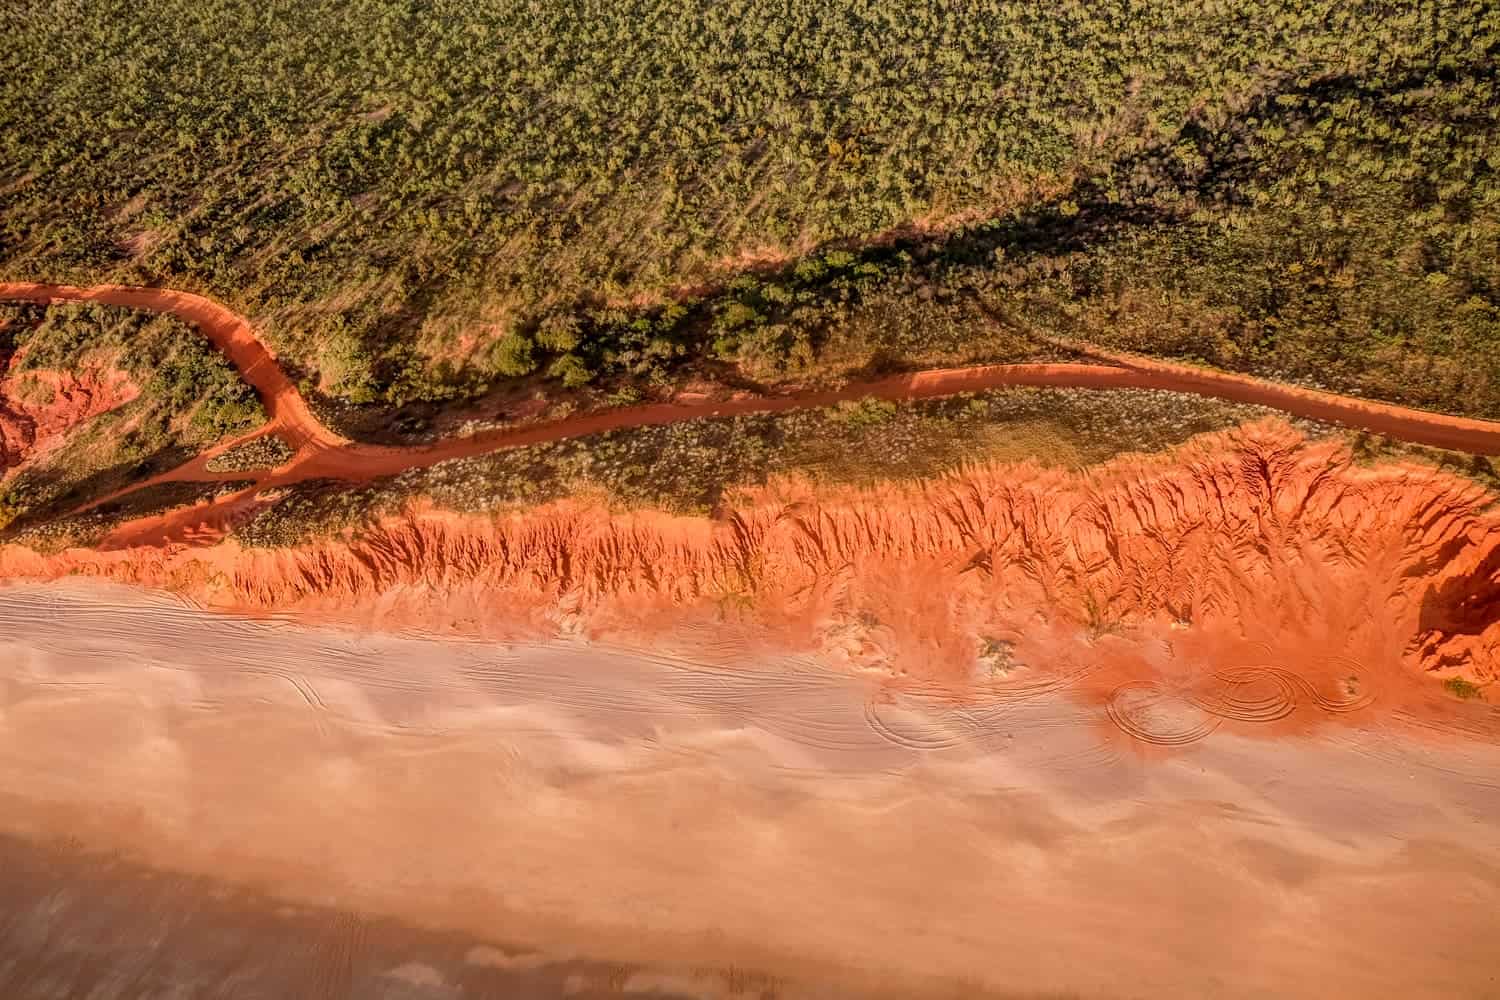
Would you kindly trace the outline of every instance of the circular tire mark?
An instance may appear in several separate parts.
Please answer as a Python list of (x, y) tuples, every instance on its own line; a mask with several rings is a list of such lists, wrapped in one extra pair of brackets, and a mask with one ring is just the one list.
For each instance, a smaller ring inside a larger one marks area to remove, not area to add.
[(937, 751), (950, 749), (960, 744), (961, 737), (939, 735), (932, 733), (910, 734), (901, 732), (894, 728), (880, 716), (875, 699), (869, 699), (865, 705), (865, 719), (871, 730), (885, 741), (901, 748), (917, 751)]
[(1114, 689), (1107, 704), (1108, 717), (1122, 732), (1150, 745), (1167, 747), (1184, 746), (1200, 741), (1218, 728), (1221, 720), (1197, 707), (1192, 701), (1168, 691), (1156, 681), (1140, 680), (1123, 683)]
[(1369, 672), (1359, 661), (1345, 657), (1334, 657), (1328, 662), (1336, 662), (1344, 666), (1347, 672), (1339, 683), (1340, 697), (1330, 698), (1320, 692), (1312, 682), (1288, 671), (1281, 671), (1295, 681), (1304, 695), (1322, 711), (1338, 714), (1352, 712), (1365, 708), (1376, 699), (1376, 691), (1368, 682)]
[(1208, 695), (1192, 694), (1187, 696), (1187, 700), (1204, 712), (1221, 719), (1257, 723), (1268, 723), (1287, 717), (1295, 710), (1297, 702), (1297, 688), (1292, 679), (1296, 676), (1270, 668), (1254, 667), (1240, 667), (1214, 673), (1213, 678), (1224, 685), (1223, 689)]
[[(1339, 695), (1330, 697), (1309, 679), (1287, 668), (1263, 665), (1241, 666), (1214, 672), (1194, 689), (1178, 694), (1151, 680), (1130, 681), (1114, 689), (1106, 707), (1111, 721), (1124, 732), (1149, 744), (1163, 746), (1185, 745), (1206, 737), (1223, 721), (1267, 724), (1290, 716), (1302, 700), (1328, 713), (1341, 714), (1361, 710), (1375, 701), (1376, 693), (1368, 683), (1369, 672), (1360, 662), (1343, 656), (1328, 660), (1340, 666)], [(1184, 704), (1207, 717), (1194, 723), (1181, 717)]]

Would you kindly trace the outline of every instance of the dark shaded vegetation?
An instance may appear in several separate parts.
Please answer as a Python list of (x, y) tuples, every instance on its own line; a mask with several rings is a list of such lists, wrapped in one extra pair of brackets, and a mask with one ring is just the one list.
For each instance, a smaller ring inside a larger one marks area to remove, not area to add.
[(170, 445), (139, 453), (140, 442), (126, 438), (112, 442), (110, 429), (116, 425), (118, 411), (95, 420), (95, 425), (43, 462), (25, 467), (0, 488), (0, 539), (8, 541), (36, 534), (35, 529), (46, 531), (54, 520), (93, 499), (124, 488), (137, 481), (168, 471), (193, 457), (197, 449)]
[(211, 472), (251, 471), (276, 468), (290, 460), (295, 453), (279, 434), (267, 433), (237, 445), (210, 459), (206, 464), (206, 469)]
[(224, 497), (253, 485), (252, 480), (210, 482), (167, 482), (141, 488), (82, 512), (49, 519), (28, 519), (7, 529), (4, 534), (5, 540), (22, 543), (40, 552), (50, 552), (69, 547), (96, 546), (114, 528), (126, 521), (162, 514), (177, 508)]
[(1018, 358), (1028, 333), (1065, 335), (1441, 409), (1500, 416), (1499, 12), (1492, 0), (1201, 5), (1162, 0), (1024, 5), (978, 0), (911, 5), (872, 0), (744, 0), (704, 6), (357, 1), (102, 0), (57, 17), (49, 4), (26, 0), (0, 11), (11, 68), (0, 88), (0, 271), (13, 277), (158, 281), (209, 291), (262, 319), (275, 345), (338, 398), (366, 405), (453, 401), (504, 379), (542, 378), (567, 386), (663, 383), (687, 366), (764, 382), (887, 367)]
[(102, 517), (123, 520), (152, 516), (189, 504), (233, 494), (253, 485), (253, 480), (231, 480), (214, 482), (167, 482), (141, 488), (99, 505), (96, 510)]
[(359, 487), (327, 479), (290, 487), (280, 501), (234, 531), (237, 538), (252, 546), (282, 546), (353, 530), (422, 496), (445, 509), (468, 513), (520, 508), (579, 495), (592, 495), (618, 507), (660, 509), (678, 513), (713, 514), (736, 488), (761, 486), (778, 476), (801, 474), (823, 483), (871, 485), (882, 481), (932, 477), (974, 461), (1031, 459), (1068, 468), (1096, 463), (1128, 451), (1155, 451), (1181, 443), (1195, 434), (1228, 427), (1269, 413), (1260, 408), (1168, 392), (1022, 388), (900, 404), (872, 399), (822, 409), (697, 420), (610, 432), (447, 462)]

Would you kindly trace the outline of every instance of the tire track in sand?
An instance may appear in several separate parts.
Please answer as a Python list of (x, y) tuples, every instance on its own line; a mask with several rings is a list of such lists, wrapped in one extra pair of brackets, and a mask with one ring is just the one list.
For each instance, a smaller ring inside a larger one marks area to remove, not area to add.
[(1210, 736), (1224, 721), (1267, 725), (1290, 716), (1303, 701), (1328, 714), (1345, 714), (1365, 709), (1375, 701), (1378, 693), (1370, 683), (1371, 672), (1357, 660), (1347, 657), (1334, 657), (1343, 674), (1336, 697), (1325, 694), (1310, 680), (1289, 668), (1267, 665), (1239, 666), (1213, 672), (1194, 681), (1173, 685), (1150, 679), (1130, 680), (1115, 687), (1105, 707), (1112, 724), (1129, 736), (1146, 744), (1168, 747), (1185, 746)]

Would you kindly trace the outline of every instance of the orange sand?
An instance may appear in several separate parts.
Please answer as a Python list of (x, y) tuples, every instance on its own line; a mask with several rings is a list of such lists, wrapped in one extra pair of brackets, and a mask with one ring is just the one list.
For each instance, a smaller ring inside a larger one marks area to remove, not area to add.
[(462, 517), (418, 507), (351, 540), (327, 541), (297, 550), (249, 550), (234, 543), (40, 554), (12, 545), (0, 550), (0, 577), (38, 580), (80, 574), (175, 590), (213, 607), (281, 610), (489, 636), (567, 632), (635, 637), (658, 622), (702, 621), (889, 674), (952, 679), (972, 677), (985, 640), (1015, 644), (1018, 657), (1046, 656), (1044, 636), (1055, 626), (1107, 637), (1130, 634), (1143, 649), (1157, 636), (1195, 644), (1221, 664), (1255, 653), (1256, 662), (1314, 668), (1313, 684), (1344, 673), (1348, 664), (1406, 663), (1411, 670), (1459, 672), (1484, 682), (1500, 674), (1500, 521), (1489, 494), (1473, 483), (1433, 469), (1394, 465), (1360, 468), (1341, 444), (1308, 442), (1284, 424), (1271, 421), (1201, 438), (1166, 456), (1122, 459), (1085, 475), (1018, 464), (983, 467), (925, 484), (816, 494), (804, 484), (784, 483), (749, 496), (716, 521), (644, 512), (621, 514), (572, 502), (499, 517)]
[[(804, 659), (744, 654), (723, 665), (680, 654), (668, 634), (647, 653), (576, 641), (498, 644), (402, 637), (205, 613), (170, 597), (88, 582), (0, 588), (0, 995), (9, 1000), (146, 997), (396, 998), (653, 997), (687, 1000), (944, 1000), (1160, 997), (1452, 998), (1490, 996), (1496, 971), (1490, 943), (1500, 931), (1500, 718), (1493, 706), (1445, 698), (1418, 731), (1369, 709), (1299, 738), (1248, 739), (1265, 728), (1227, 718), (1269, 704), (1270, 681), (1236, 688), (1218, 733), (1170, 754), (1145, 753), (1070, 682), (1040, 686), (1026, 669), (970, 699), (818, 669)], [(1144, 706), (1139, 684), (1107, 707), (1160, 739), (1190, 720), (1185, 705)], [(1083, 639), (1052, 644), (1054, 656), (1090, 650)], [(1198, 654), (1190, 631), (1174, 633), (1183, 658)], [(1096, 648), (1128, 655), (1127, 637), (1108, 637)]]

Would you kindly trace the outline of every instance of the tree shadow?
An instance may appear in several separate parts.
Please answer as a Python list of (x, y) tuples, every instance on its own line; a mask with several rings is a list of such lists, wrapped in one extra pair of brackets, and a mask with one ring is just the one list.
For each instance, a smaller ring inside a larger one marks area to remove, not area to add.
[(55, 466), (23, 470), (8, 489), (9, 495), (21, 504), (22, 510), (0, 533), (0, 541), (13, 539), (44, 524), (64, 516), (94, 499), (127, 487), (132, 483), (159, 474), (184, 463), (196, 455), (198, 450), (183, 446), (168, 446), (140, 459), (116, 464), (77, 479), (70, 479), (68, 468)]

